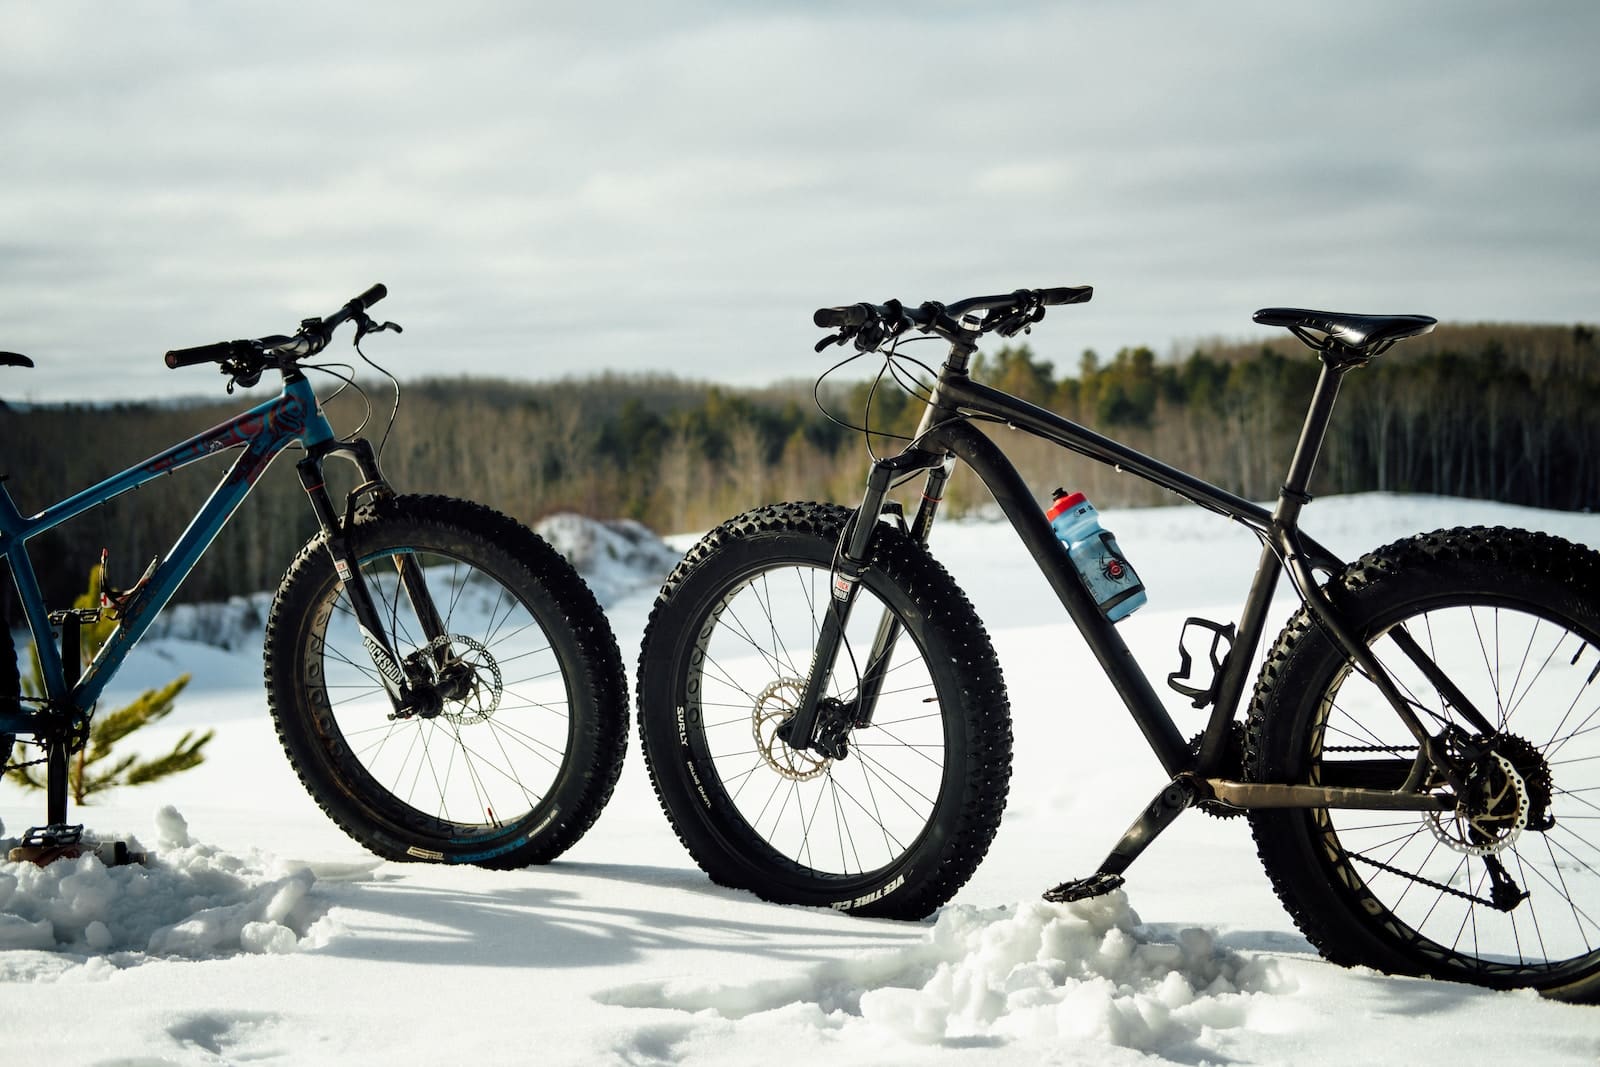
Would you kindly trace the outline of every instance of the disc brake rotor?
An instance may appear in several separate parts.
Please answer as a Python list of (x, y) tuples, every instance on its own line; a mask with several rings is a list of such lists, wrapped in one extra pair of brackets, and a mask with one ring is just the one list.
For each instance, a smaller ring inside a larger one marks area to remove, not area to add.
[(777, 737), (778, 728), (795, 714), (804, 691), (804, 681), (797, 678), (780, 678), (767, 686), (758, 697), (753, 708), (752, 725), (755, 742), (762, 757), (771, 768), (783, 777), (796, 781), (810, 780), (824, 773), (832, 761), (809, 752), (796, 751)]
[(1497, 855), (1514, 843), (1527, 825), (1531, 807), (1529, 791), (1522, 776), (1510, 760), (1497, 753), (1492, 753), (1479, 762), (1467, 784), (1467, 789), (1453, 811), (1430, 813), (1428, 819), (1431, 830), (1438, 841), (1455, 851), (1474, 856)]
[(504, 689), (503, 678), (497, 662), (485, 646), (471, 637), (453, 634), (436, 638), (429, 646), (429, 652), (448, 646), (454, 650), (455, 658), (440, 671), (440, 679), (448, 679), (454, 671), (470, 672), (470, 680), (453, 679), (458, 686), (464, 684), (467, 688), (449, 699), (440, 715), (457, 725), (469, 725), (486, 721), (498, 707)]

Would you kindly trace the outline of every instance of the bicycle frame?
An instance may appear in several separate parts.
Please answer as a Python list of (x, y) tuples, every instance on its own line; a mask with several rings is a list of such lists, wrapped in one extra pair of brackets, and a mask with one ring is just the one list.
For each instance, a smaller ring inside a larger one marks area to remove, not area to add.
[[(287, 378), (279, 395), (27, 518), (21, 514), (4, 486), (0, 484), (0, 556), (8, 562), (35, 646), (48, 702), (46, 708), (20, 711), (17, 722), (0, 715), (0, 733), (34, 733), (45, 727), (50, 707), (92, 708), (127, 655), (168, 602), (277, 455), (297, 441), (313, 455), (334, 443), (333, 431), (319, 407), (313, 389), (302, 375)], [(80, 677), (72, 678), (51, 635), (51, 620), (27, 548), (28, 541), (111, 499), (225, 449), (242, 449), (196, 516), (157, 565), (109, 639)]]
[[(1306, 490), (1328, 427), (1342, 374), (1357, 365), (1326, 358), (1275, 510), (1269, 510), (1042, 408), (970, 379), (965, 364), (972, 351), (955, 345), (940, 374), (913, 442), (901, 454), (873, 463), (858, 520), (847, 533), (834, 586), (833, 609), (824, 617), (807, 689), (785, 738), (792, 746), (813, 736), (823, 688), (833, 665), (872, 534), (893, 478), (923, 469), (930, 472), (909, 534), (924, 544), (956, 459), (964, 462), (982, 479), (1084, 638), (1169, 776), (1188, 793), (1151, 806), (1169, 809), (1143, 828), (1133, 854), (1199, 793), (1236, 807), (1339, 807), (1434, 811), (1448, 806), (1444, 797), (1421, 788), (1430, 771), (1461, 789), (1435, 739), (1371, 652), (1351, 633), (1314, 575), (1340, 572), (1346, 563), (1298, 529), (1299, 512), (1311, 498)], [(1114, 626), (1103, 614), (1062, 548), (1028, 487), (998, 446), (974, 426), (969, 416), (991, 419), (1160, 486), (1256, 531), (1264, 546), (1240, 616), (1237, 635), (1212, 691), (1213, 707), (1197, 753), (1192, 750)], [(1324, 633), (1375, 683), (1419, 744), (1416, 760), (1375, 760), (1339, 769), (1344, 778), (1315, 786), (1240, 782), (1222, 778), (1228, 732), (1239, 707), (1273, 595), (1285, 570)], [(863, 673), (854, 723), (869, 723), (878, 688), (899, 630), (886, 615)], [(1390, 635), (1476, 728), (1489, 735), (1494, 729), (1400, 627)]]

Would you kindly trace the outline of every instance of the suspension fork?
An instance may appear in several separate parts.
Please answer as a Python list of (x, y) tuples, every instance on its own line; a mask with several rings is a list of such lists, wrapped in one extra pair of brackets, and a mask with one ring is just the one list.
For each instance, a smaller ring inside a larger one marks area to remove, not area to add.
[[(843, 532), (829, 590), (829, 605), (822, 621), (807, 681), (795, 714), (779, 728), (779, 737), (794, 750), (820, 749), (832, 757), (842, 753), (835, 738), (819, 744), (817, 726), (827, 680), (833, 673), (857, 594), (860, 577), (867, 564), (869, 546), (883, 511), (889, 487), (896, 473), (929, 468), (928, 485), (911, 532), (924, 542), (954, 462), (948, 457), (915, 448), (872, 464), (862, 503)], [(889, 660), (903, 628), (887, 609), (879, 625), (865, 669), (860, 676), (850, 725), (869, 726)]]
[[(312, 448), (296, 466), (300, 481), (320, 525), (340, 583), (348, 595), (367, 649), (397, 715), (413, 712), (414, 696), (398, 653), (392, 645), (384, 621), (348, 541), (348, 533), (357, 500), (364, 495), (382, 499), (395, 495), (382, 476), (369, 441), (358, 439), (351, 442), (333, 442)], [(450, 657), (444, 624), (428, 591), (421, 568), (409, 554), (393, 556), (399, 580), (418, 619), (438, 667)], [(327, 490), (323, 473), (323, 460), (330, 454), (351, 460), (361, 474), (362, 482), (349, 492), (344, 517), (337, 515)]]
[[(860, 683), (853, 724), (859, 727), (870, 726), (886, 677), (890, 659), (904, 628), (895, 614), (886, 608), (883, 613), (872, 647), (867, 666)], [(907, 533), (920, 544), (926, 545), (934, 518), (955, 465), (955, 457), (947, 455), (941, 464), (929, 471), (915, 517)]]

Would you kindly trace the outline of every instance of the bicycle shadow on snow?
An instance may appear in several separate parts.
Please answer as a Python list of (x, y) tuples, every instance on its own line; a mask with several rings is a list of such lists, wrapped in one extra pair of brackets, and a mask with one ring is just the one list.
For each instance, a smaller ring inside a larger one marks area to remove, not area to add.
[[(818, 909), (792, 909), (765, 903), (747, 892), (714, 886), (698, 871), (644, 865), (560, 863), (507, 875), (524, 875), (534, 881), (492, 888), (425, 885), (403, 876), (383, 875), (357, 884), (324, 886), (325, 901), (338, 912), (339, 931), (308, 953), (382, 962), (421, 962), (477, 966), (586, 968), (635, 962), (654, 952), (676, 949), (754, 954), (776, 961), (815, 963), (838, 954), (911, 944), (925, 936), (924, 924), (842, 918)], [(605, 898), (573, 880), (591, 878), (634, 886), (657, 906), (628, 906)], [(675, 899), (684, 900), (681, 909), (663, 905)]]

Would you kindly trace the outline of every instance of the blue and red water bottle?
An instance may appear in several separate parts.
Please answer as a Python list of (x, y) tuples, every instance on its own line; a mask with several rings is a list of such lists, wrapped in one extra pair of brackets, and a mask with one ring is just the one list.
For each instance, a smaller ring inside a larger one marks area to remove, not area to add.
[(1053, 501), (1045, 515), (1105, 617), (1112, 622), (1120, 621), (1147, 601), (1144, 586), (1120, 550), (1112, 534), (1101, 527), (1096, 510), (1081, 491), (1068, 494), (1062, 487), (1053, 492)]

